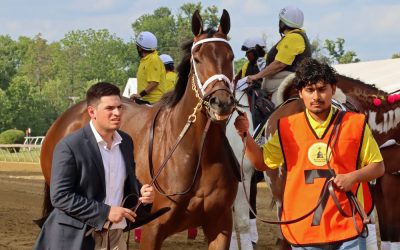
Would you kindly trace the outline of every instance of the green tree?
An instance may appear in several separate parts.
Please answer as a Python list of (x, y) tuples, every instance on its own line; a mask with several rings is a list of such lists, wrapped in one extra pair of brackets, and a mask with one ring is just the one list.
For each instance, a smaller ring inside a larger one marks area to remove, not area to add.
[(69, 86), (69, 95), (78, 96), (84, 92), (85, 83), (94, 79), (99, 79), (112, 82), (121, 87), (125, 84), (128, 77), (128, 72), (133, 67), (132, 44), (125, 44), (122, 39), (117, 37), (106, 30), (95, 30), (89, 29), (83, 31), (81, 30), (69, 32), (60, 42), (60, 54), (57, 60), (60, 70), (57, 77)]
[(161, 7), (157, 9), (151, 14), (145, 14), (138, 18), (132, 25), (135, 37), (142, 31), (150, 31), (157, 37), (158, 43), (158, 51), (161, 53), (166, 53), (171, 55), (174, 59), (176, 61), (181, 58), (181, 44), (189, 39), (193, 38), (193, 35), (191, 31), (191, 18), (195, 10), (200, 10), (204, 23), (206, 27), (215, 28), (219, 24), (218, 9), (216, 6), (210, 6), (203, 10), (201, 3), (199, 1), (197, 4), (193, 3), (186, 3), (181, 6), (176, 17), (172, 13), (170, 9), (166, 7)]
[(236, 74), (241, 70), (243, 66), (247, 61), (247, 59), (243, 57), (239, 59), (234, 61), (235, 74)]
[(0, 107), (3, 107), (1, 108), (0, 109), (0, 118), (1, 116), (0, 123), (0, 134), (3, 130), (4, 131), (9, 128), (10, 120), (9, 122), (10, 116), (9, 118), (10, 114), (8, 114), (6, 108), (4, 108), (8, 106), (8, 99), (6, 93), (1, 88), (0, 91)]
[(16, 42), (9, 36), (0, 35), (0, 89), (5, 90), (8, 86), (13, 76), (17, 73), (17, 69), (19, 62), (17, 51), (18, 47)]
[(311, 41), (311, 50), (312, 56), (315, 60), (316, 59), (321, 62), (331, 64), (332, 62), (332, 60), (328, 57), (325, 54), (325, 48), (321, 45), (321, 41), (317, 36), (317, 38)]
[(54, 77), (53, 64), (53, 59), (51, 55), (51, 49), (46, 40), (41, 37), (41, 34), (37, 34), (32, 40), (28, 42), (27, 50), (24, 52), (24, 56), (21, 67), (19, 70), (20, 75), (23, 75), (28, 77), (30, 83), (39, 88), (39, 92), (43, 88), (44, 82)]
[(400, 53), (395, 53), (392, 55), (392, 59), (400, 58)]
[(325, 47), (328, 51), (331, 58), (335, 61), (340, 64), (344, 64), (349, 63), (358, 62), (361, 60), (356, 57), (358, 55), (353, 51), (346, 51), (344, 50), (344, 46), (345, 40), (342, 38), (338, 38), (334, 41), (327, 39), (325, 41)]

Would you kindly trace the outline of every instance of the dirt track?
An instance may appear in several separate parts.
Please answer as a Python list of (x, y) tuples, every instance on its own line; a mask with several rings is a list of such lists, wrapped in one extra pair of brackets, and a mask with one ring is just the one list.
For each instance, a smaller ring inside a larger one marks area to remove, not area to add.
[[(39, 228), (31, 221), (40, 217), (42, 199), (43, 181), (39, 165), (35, 164), (12, 164), (0, 163), (0, 198), (1, 202), (0, 209), (0, 219), (1, 223), (0, 232), (0, 249), (31, 249), (39, 232)], [(169, 250), (184, 249), (206, 249), (206, 245), (204, 237), (200, 229), (199, 234), (196, 240), (186, 240), (186, 231), (171, 237), (163, 244), (163, 249)], [(278, 231), (277, 227), (258, 223), (259, 235), (260, 238), (256, 249), (276, 249), (275, 245), (276, 236)], [(273, 218), (273, 212), (266, 208), (270, 200), (265, 187), (259, 187), (259, 203), (258, 208), (261, 215)], [(132, 239), (132, 249), (139, 249)], [(266, 197), (261, 200), (261, 197)]]

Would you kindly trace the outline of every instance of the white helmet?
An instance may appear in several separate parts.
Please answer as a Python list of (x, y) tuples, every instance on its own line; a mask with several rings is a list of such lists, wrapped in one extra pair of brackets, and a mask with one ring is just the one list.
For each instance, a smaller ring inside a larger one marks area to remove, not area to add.
[(245, 52), (252, 50), (256, 48), (256, 45), (258, 45), (263, 48), (267, 47), (266, 46), (266, 44), (264, 40), (260, 37), (249, 37), (244, 41), (242, 46), (241, 49), (243, 51), (247, 51)]
[(157, 39), (153, 33), (146, 31), (140, 33), (139, 34), (136, 40), (136, 45), (145, 50), (149, 51), (157, 49)]
[(286, 25), (291, 28), (300, 28), (303, 26), (304, 18), (303, 12), (298, 8), (294, 6), (287, 6), (282, 9), (281, 10), (279, 14), (279, 19)]
[(162, 60), (163, 64), (174, 64), (173, 58), (169, 55), (165, 54), (161, 54), (163, 55), (160, 55), (160, 59)]

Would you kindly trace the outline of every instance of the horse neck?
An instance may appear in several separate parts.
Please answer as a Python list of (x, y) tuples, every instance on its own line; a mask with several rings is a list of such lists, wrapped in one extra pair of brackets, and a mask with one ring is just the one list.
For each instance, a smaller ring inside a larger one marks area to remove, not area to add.
[[(181, 123), (183, 127), (183, 125), (187, 122), (188, 118), (194, 111), (196, 106), (200, 101), (196, 94), (192, 88), (193, 75), (194, 74), (190, 73), (186, 87), (185, 92), (178, 104), (173, 107), (171, 111), (172, 113), (172, 117), (177, 123)], [(204, 127), (207, 120), (207, 117), (205, 113), (204, 107), (202, 107), (201, 111), (197, 111), (196, 116), (196, 121), (191, 125), (196, 127), (199, 126)]]

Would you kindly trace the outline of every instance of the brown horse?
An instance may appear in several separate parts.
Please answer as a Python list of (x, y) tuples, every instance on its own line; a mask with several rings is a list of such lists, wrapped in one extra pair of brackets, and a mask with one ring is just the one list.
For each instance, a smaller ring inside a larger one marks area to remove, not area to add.
[[(397, 143), (380, 149), (383, 157), (386, 171), (384, 176), (378, 179), (373, 190), (374, 199), (378, 214), (379, 222), (380, 234), (382, 241), (400, 242), (400, 214), (397, 210), (400, 205), (400, 199), (398, 198), (400, 193), (400, 147), (398, 143), (400, 141), (400, 102), (392, 104), (383, 101), (383, 104), (377, 107), (373, 103), (374, 97), (385, 99), (388, 94), (372, 86), (351, 78), (339, 75), (337, 86), (346, 94), (346, 101), (345, 105), (349, 110), (364, 113), (367, 117), (368, 124), (377, 142), (380, 146), (390, 139), (394, 139)], [(297, 113), (303, 112), (305, 108), (302, 100), (298, 99), (281, 106), (270, 117), (265, 127), (265, 137), (268, 138), (277, 130), (277, 122), (280, 118)], [(267, 174), (271, 182), (271, 189), (275, 199), (280, 206), (284, 189), (285, 173), (283, 172), (284, 168), (280, 168), (280, 172), (276, 170), (267, 170)], [(283, 100), (287, 100), (297, 94), (296, 90), (289, 85), (283, 92)]]
[[(232, 213), (231, 208), (237, 191), (238, 179), (232, 167), (236, 164), (236, 159), (231, 150), (225, 135), (226, 120), (235, 108), (233, 93), (233, 52), (226, 38), (230, 28), (230, 18), (228, 12), (224, 10), (220, 20), (220, 25), (217, 31), (211, 30), (204, 31), (202, 20), (197, 10), (192, 17), (192, 30), (195, 38), (184, 47), (185, 54), (178, 70), (178, 80), (175, 90), (167, 95), (158, 103), (153, 106), (137, 105), (127, 99), (123, 99), (124, 112), (121, 129), (131, 135), (135, 144), (134, 151), (136, 166), (136, 174), (141, 183), (150, 183), (153, 175), (158, 175), (155, 183), (156, 191), (152, 212), (164, 207), (171, 207), (170, 211), (157, 219), (144, 226), (140, 245), (140, 249), (160, 249), (163, 241), (169, 236), (188, 228), (201, 226), (207, 239), (209, 249), (228, 249), (232, 228)], [(42, 147), (41, 158), (42, 169), (47, 184), (49, 184), (53, 149), (57, 142), (66, 135), (80, 128), (89, 121), (85, 102), (81, 102), (64, 112), (50, 128)], [(47, 198), (43, 216), (50, 212), (50, 204)], [(164, 161), (166, 167), (157, 173)], [(179, 141), (176, 149), (172, 154), (172, 148)], [(182, 135), (182, 139), (177, 140)]]

